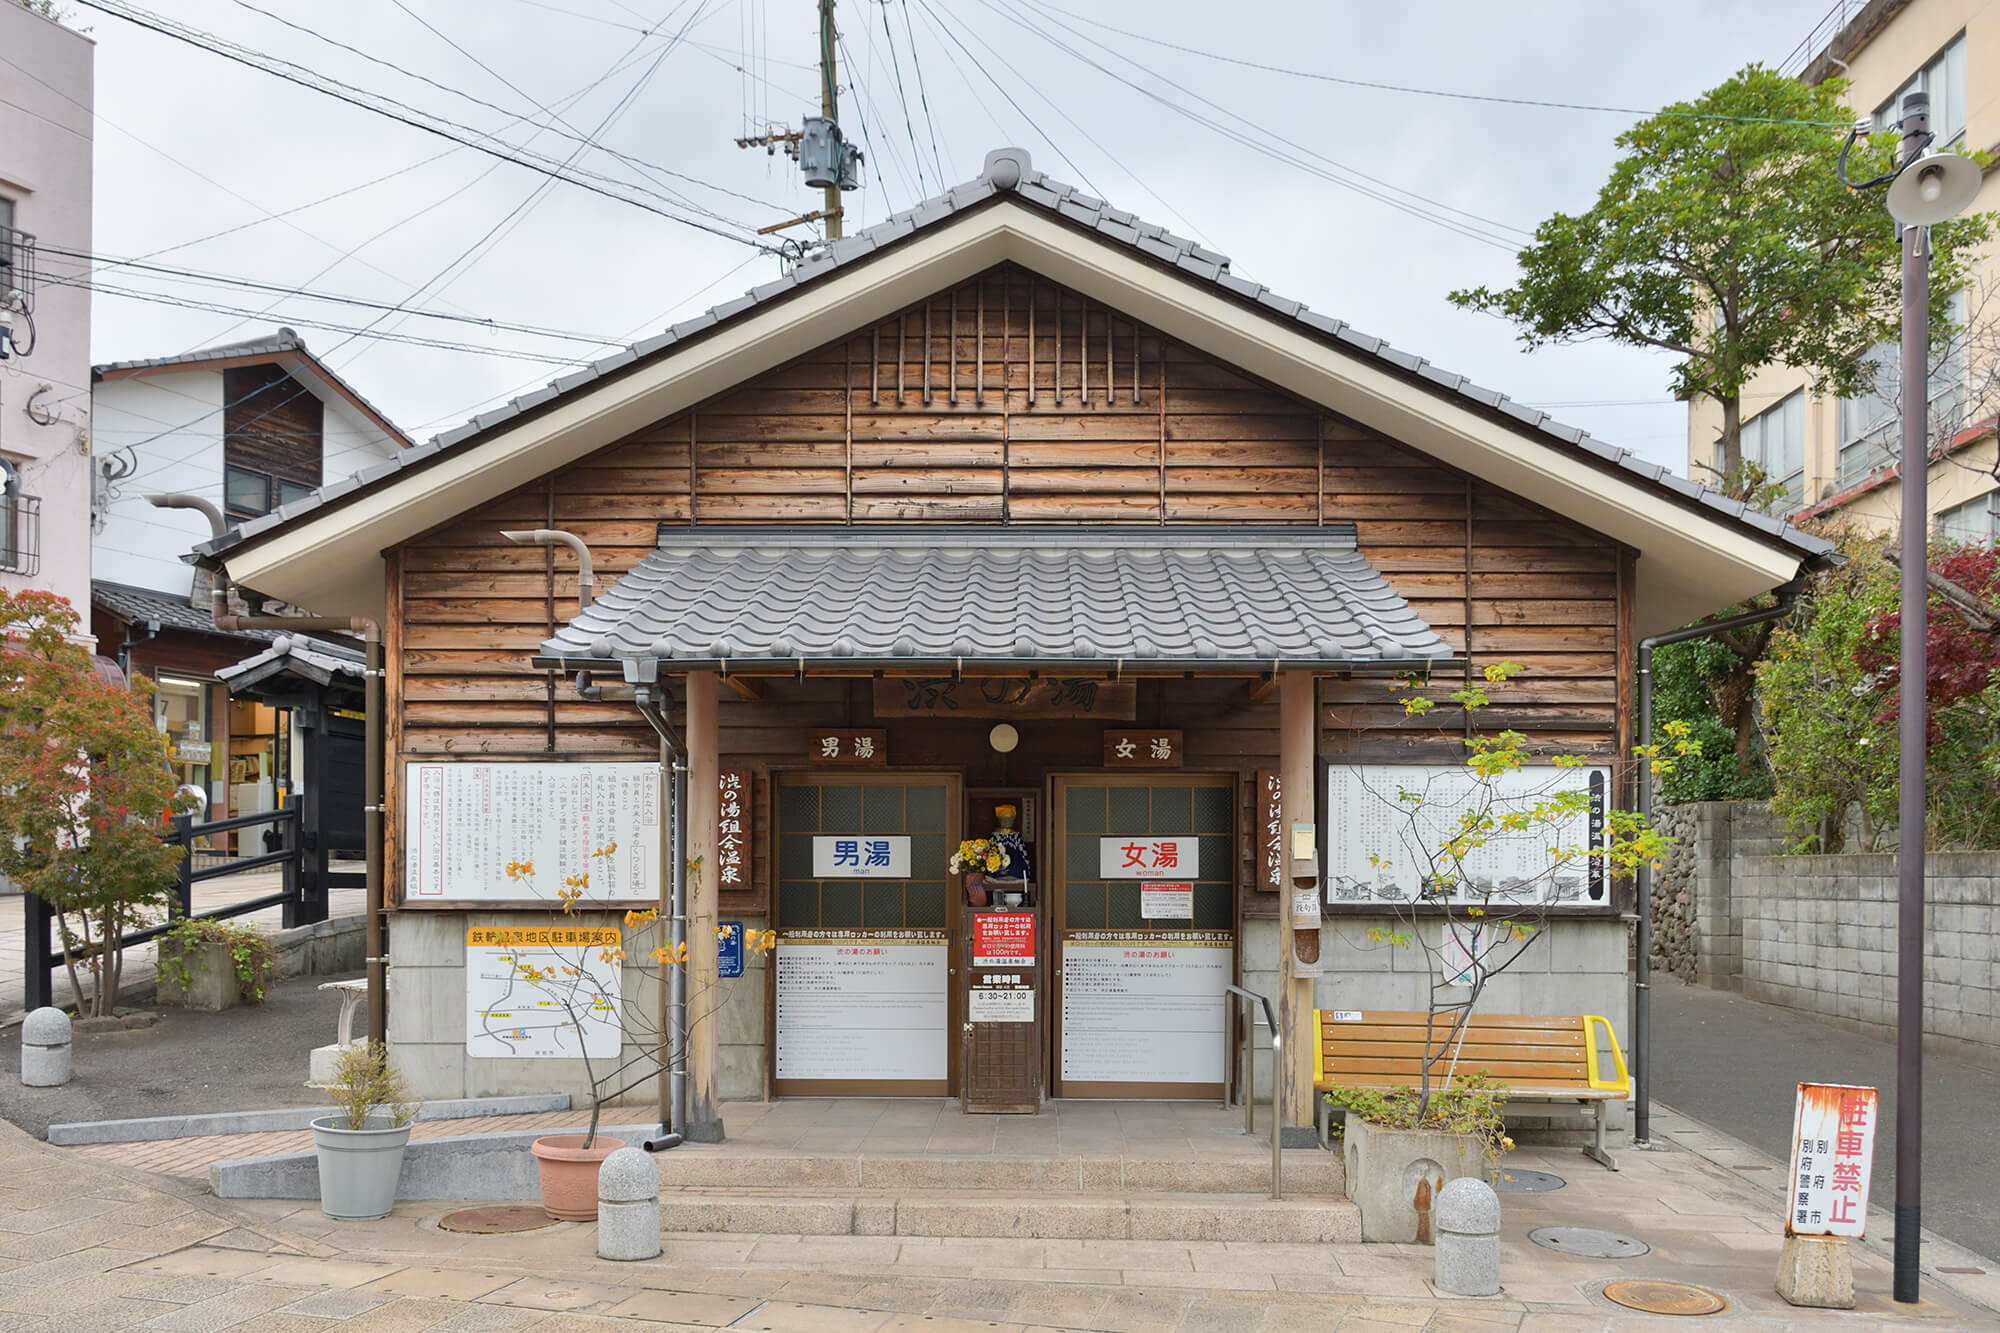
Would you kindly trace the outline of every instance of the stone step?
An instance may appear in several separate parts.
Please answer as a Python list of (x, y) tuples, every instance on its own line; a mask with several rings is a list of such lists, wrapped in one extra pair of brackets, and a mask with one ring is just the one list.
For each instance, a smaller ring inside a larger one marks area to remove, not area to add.
[(1318, 1242), (1354, 1243), (1361, 1240), (1359, 1210), (1345, 1198), (1309, 1196), (1274, 1201), (1263, 1195), (1214, 1192), (1119, 1196), (1099, 1194), (967, 1195), (948, 1190), (797, 1193), (752, 1187), (729, 1189), (667, 1189), (661, 1196), (663, 1232), (826, 1236), (841, 1235), (1029, 1239), (1122, 1239), (1175, 1241)]
[[(894, 1190), (899, 1191), (948, 1190), (1030, 1195), (1045, 1193), (1092, 1193), (1128, 1196), (1156, 1193), (1191, 1194), (1268, 1194), (1270, 1179), (1269, 1156), (1191, 1157), (899, 1154), (788, 1155), (686, 1145), (656, 1155), (664, 1188), (725, 1188), (751, 1182), (782, 1183), (793, 1192)], [(1282, 1176), (1285, 1192), (1302, 1196), (1344, 1195), (1344, 1171), (1340, 1155), (1306, 1148), (1283, 1152)]]

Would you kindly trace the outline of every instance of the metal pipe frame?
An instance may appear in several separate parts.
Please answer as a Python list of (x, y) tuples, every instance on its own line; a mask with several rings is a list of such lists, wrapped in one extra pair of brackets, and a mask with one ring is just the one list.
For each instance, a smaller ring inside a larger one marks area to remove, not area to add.
[[(1280, 1084), (1284, 1071), (1282, 1037), (1271, 1002), (1267, 997), (1233, 984), (1225, 985), (1225, 995), (1234, 995), (1246, 1006), (1253, 1000), (1261, 1005), (1272, 1036), (1273, 1072), (1273, 1093), (1271, 1105), (1271, 1199), (1282, 1200), (1282, 1124)], [(1245, 1111), (1245, 1134), (1254, 1134), (1254, 1021), (1245, 1021), (1241, 1046), (1242, 1070), (1240, 1091)], [(1225, 998), (1223, 1042), (1225, 1052), (1230, 1046), (1230, 1028), (1235, 1012)], [(1230, 1061), (1224, 1060), (1224, 1108), (1228, 1107), (1231, 1088)], [(1249, 1020), (1254, 1016), (1245, 1008), (1244, 1017)]]
[[(662, 774), (661, 793), (663, 830), (671, 828), (670, 844), (662, 857), (668, 864), (663, 879), (660, 912), (668, 927), (671, 956), (679, 958), (686, 940), (685, 853), (688, 767), (683, 743), (668, 721), (663, 708), (664, 688), (657, 685), (639, 685), (634, 691), (634, 705), (659, 737)], [(669, 1057), (663, 1072), (660, 1102), (661, 1135), (642, 1144), (649, 1152), (679, 1147), (687, 1120), (688, 1095), (686, 1061), (686, 963), (677, 961), (667, 968), (664, 1023), (669, 1041)]]

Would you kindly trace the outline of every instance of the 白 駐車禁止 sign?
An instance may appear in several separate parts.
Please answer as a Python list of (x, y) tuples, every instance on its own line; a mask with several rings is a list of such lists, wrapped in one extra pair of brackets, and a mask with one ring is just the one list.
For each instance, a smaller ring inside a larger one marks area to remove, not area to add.
[(907, 879), (911, 877), (911, 838), (907, 835), (828, 835), (813, 837), (813, 878), (854, 878)]
[(1798, 1088), (1792, 1144), (1790, 1187), (1787, 1194), (1787, 1231), (1792, 1235), (1862, 1237), (1865, 1233), (1874, 1133), (1877, 1121), (1878, 1095), (1874, 1087), (1801, 1083)]
[(1100, 877), (1104, 879), (1166, 879), (1196, 874), (1199, 861), (1199, 840), (1194, 837), (1138, 837), (1100, 837)]

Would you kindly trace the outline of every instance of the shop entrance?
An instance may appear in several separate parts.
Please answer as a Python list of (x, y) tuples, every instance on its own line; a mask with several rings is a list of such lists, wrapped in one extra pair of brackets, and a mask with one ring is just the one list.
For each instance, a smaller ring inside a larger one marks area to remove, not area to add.
[(1200, 1098), (1220, 1096), (1224, 1077), (1223, 999), (1235, 970), (1236, 779), (1229, 775), (1099, 775), (1053, 778), (1049, 867), (1054, 964), (1054, 1092), (1063, 1097)]
[(945, 1096), (957, 1087), (955, 1032), (958, 906), (945, 878), (948, 856), (957, 844), (962, 807), (960, 781), (954, 774), (783, 774), (775, 777), (777, 886), (774, 1026), (775, 1090), (780, 1096)]

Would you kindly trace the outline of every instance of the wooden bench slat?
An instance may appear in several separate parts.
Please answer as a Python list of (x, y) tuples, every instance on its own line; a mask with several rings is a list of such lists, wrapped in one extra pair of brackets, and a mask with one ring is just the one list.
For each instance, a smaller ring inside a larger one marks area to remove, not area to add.
[[(1488, 1042), (1475, 1036), (1463, 1042), (1443, 1045), (1439, 1049), (1455, 1051), (1461, 1059), (1489, 1058), (1510, 1059), (1531, 1059), (1543, 1055), (1579, 1055), (1584, 1048), (1582, 1041), (1497, 1044)], [(1327, 1038), (1321, 1045), (1328, 1059), (1385, 1053), (1402, 1054), (1408, 1052), (1421, 1053), (1430, 1048), (1423, 1042), (1375, 1041), (1358, 1036), (1350, 1037), (1343, 1035), (1342, 1039)]]
[[(1483, 1062), (1474, 1066), (1461, 1062), (1454, 1077), (1472, 1077), (1483, 1070), (1494, 1081), (1511, 1085), (1518, 1080), (1528, 1078), (1556, 1081), (1571, 1080), (1588, 1086), (1588, 1066), (1579, 1062)], [(1326, 1078), (1337, 1081), (1356, 1080), (1412, 1082), (1424, 1076), (1422, 1058), (1357, 1061), (1326, 1069)], [(1443, 1070), (1441, 1066), (1431, 1073), (1434, 1080), (1443, 1078)]]

